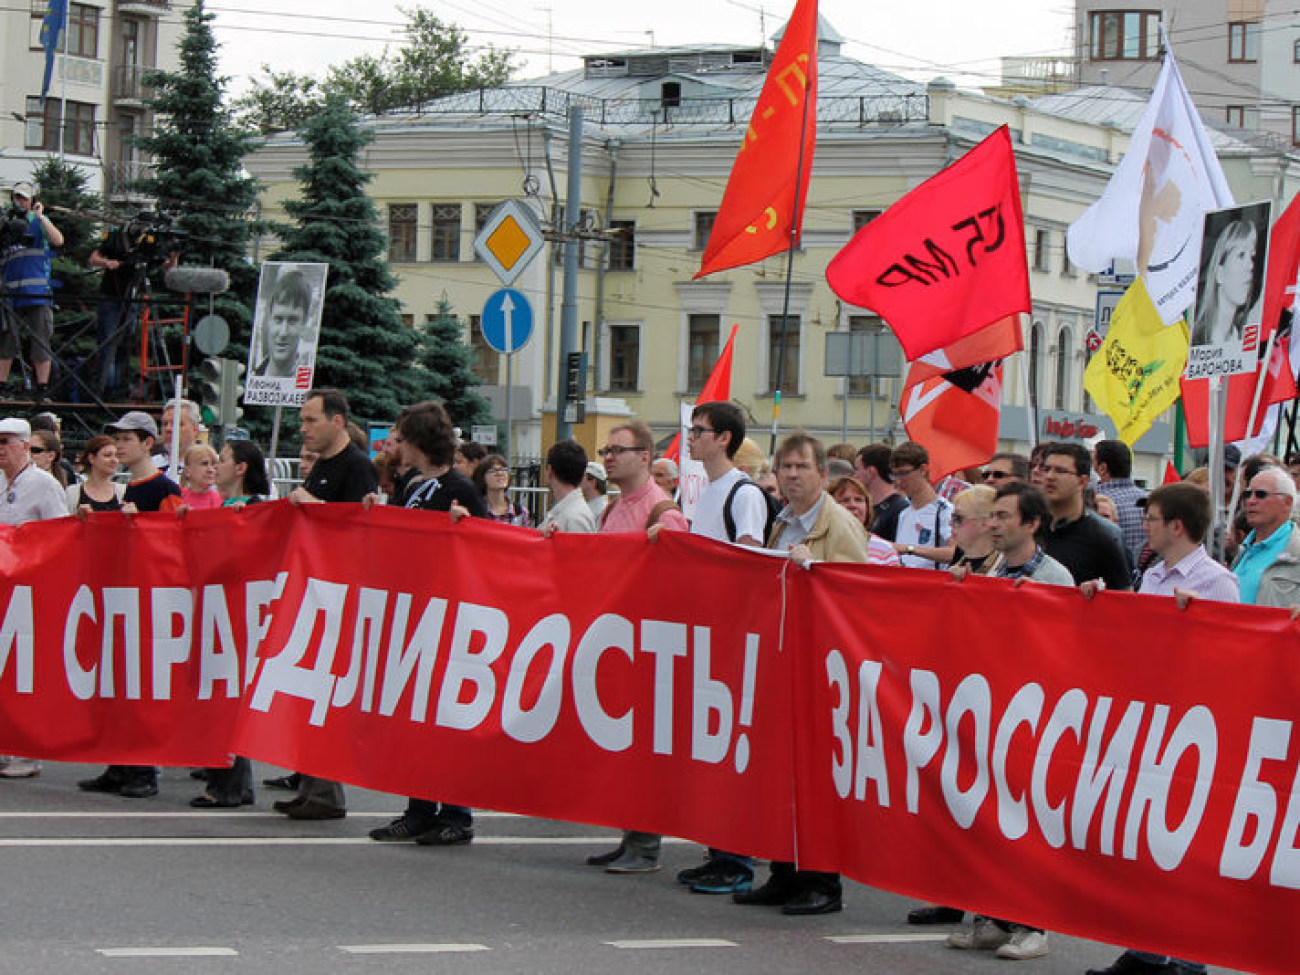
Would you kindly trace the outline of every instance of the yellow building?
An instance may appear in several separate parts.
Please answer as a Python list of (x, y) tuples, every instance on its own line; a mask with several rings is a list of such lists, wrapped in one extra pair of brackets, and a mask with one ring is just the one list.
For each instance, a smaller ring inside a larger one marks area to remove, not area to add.
[[(698, 391), (733, 323), (739, 324), (731, 395), (749, 410), (756, 439), (766, 447), (785, 282), (784, 256), (692, 281), (742, 134), (763, 81), (770, 52), (760, 47), (705, 46), (592, 55), (575, 71), (451, 97), (415, 109), (365, 121), (374, 137), (363, 163), (376, 175), (370, 191), (387, 217), (391, 259), (401, 280), (398, 294), (412, 324), (432, 314), (444, 292), (478, 351), (478, 371), (501, 419), (506, 363), (484, 346), (476, 322), (484, 303), (500, 284), (471, 247), (477, 229), (496, 203), (508, 198), (526, 199), (543, 225), (562, 232), (570, 104), (584, 108), (579, 335), (589, 363), (588, 423), (576, 434), (590, 450), (603, 424), (631, 415), (645, 420), (665, 438), (675, 432), (681, 403)], [(1027, 352), (1010, 363), (1003, 431), (1005, 445), (1025, 449), (1030, 433), (1089, 416), (1082, 387), (1086, 334), (1093, 324), (1099, 282), (1067, 265), (1064, 230), (1102, 191), (1146, 96), (1091, 88), (1092, 95), (1007, 100), (959, 90), (941, 79), (924, 86), (841, 55), (841, 40), (823, 20), (819, 56), (818, 143), (791, 295), (781, 429), (803, 427), (830, 440), (902, 439), (896, 376), (877, 380), (826, 378), (827, 334), (883, 327), (868, 311), (843, 305), (824, 282), (824, 268), (857, 228), (1003, 124), (1012, 128), (1022, 189), (1035, 311), (1026, 321)], [(543, 453), (557, 386), (562, 254), (554, 241), (512, 286), (530, 297), (538, 327), (533, 341), (513, 358), (516, 454)], [(1215, 133), (1238, 198), (1289, 198), (1294, 156), (1252, 147)], [(276, 136), (249, 161), (249, 169), (266, 184), (268, 217), (296, 190), (290, 172), (304, 157), (299, 139)], [(1143, 443), (1148, 477), (1171, 435), (1166, 424)]]

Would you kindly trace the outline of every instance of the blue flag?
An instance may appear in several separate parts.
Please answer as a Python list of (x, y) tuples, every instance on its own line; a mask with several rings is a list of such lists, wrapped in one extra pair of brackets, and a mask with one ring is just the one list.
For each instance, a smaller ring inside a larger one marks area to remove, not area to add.
[(43, 106), (52, 78), (55, 54), (58, 50), (61, 36), (66, 26), (68, 7), (68, 0), (49, 0), (47, 13), (43, 19), (40, 35), (40, 41), (45, 53), (45, 64), (41, 95), (41, 101)]

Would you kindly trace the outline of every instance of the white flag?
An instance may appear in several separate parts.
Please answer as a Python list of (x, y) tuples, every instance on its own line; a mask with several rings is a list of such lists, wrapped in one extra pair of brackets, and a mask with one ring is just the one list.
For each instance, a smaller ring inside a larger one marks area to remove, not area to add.
[(1185, 88), (1171, 51), (1168, 47), (1151, 99), (1133, 132), (1129, 146), (1100, 199), (1069, 227), (1066, 243), (1070, 259), (1077, 266), (1091, 272), (1104, 271), (1116, 258), (1130, 261), (1141, 275), (1165, 325), (1177, 320), (1192, 305), (1196, 291), (1204, 213), (1233, 205), (1232, 193), (1194, 105)]

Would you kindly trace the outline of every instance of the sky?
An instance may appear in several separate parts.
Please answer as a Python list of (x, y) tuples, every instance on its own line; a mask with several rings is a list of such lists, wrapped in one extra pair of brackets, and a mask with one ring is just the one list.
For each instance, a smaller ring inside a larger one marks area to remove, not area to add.
[[(474, 45), (518, 50), (522, 78), (578, 67), (581, 55), (621, 49), (699, 43), (755, 44), (781, 28), (793, 8), (793, 0), (654, 0), (648, 13), (638, 4), (606, 0), (422, 0), (438, 18), (461, 25)], [(865, 0), (821, 0), (820, 12), (847, 41), (845, 54), (923, 81), (941, 75), (969, 87), (997, 82), (1000, 55), (1070, 55), (1072, 6), (1067, 0), (1001, 0), (991, 4), (964, 0), (910, 0), (888, 3)], [(221, 72), (230, 77), (230, 93), (239, 94), (263, 65), (320, 75), (327, 66), (365, 52), (377, 54), (393, 42), (404, 19), (399, 8), (416, 6), (416, 0), (310, 0), (311, 14), (304, 14), (305, 0), (207, 0), (221, 45)]]

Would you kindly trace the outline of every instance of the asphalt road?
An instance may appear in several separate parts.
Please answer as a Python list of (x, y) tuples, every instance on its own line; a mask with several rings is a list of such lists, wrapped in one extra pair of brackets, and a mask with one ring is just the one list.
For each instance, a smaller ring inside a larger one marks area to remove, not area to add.
[[(811, 918), (787, 918), (774, 908), (736, 906), (726, 897), (694, 895), (674, 882), (675, 871), (698, 863), (701, 849), (693, 843), (667, 841), (660, 874), (613, 877), (582, 862), (617, 839), (609, 829), (479, 812), (474, 844), (456, 849), (373, 843), (365, 833), (401, 811), (402, 799), (350, 788), (347, 820), (318, 823), (295, 823), (270, 811), (270, 802), (287, 794), (259, 789), (256, 805), (238, 810), (192, 811), (187, 801), (202, 790), (182, 769), (165, 770), (158, 798), (144, 800), (80, 793), (74, 783), (99, 768), (49, 762), (39, 779), (0, 781), (0, 853), (6, 894), (0, 936), (0, 972), (61, 975), (88, 973), (428, 973), (740, 973), (845, 971), (895, 973), (1079, 973), (1115, 959), (1117, 948), (1053, 934), (1051, 956), (1021, 964), (944, 947), (946, 930), (908, 927), (904, 915), (915, 902), (849, 882), (843, 913)], [(257, 781), (276, 771), (258, 766)]]

